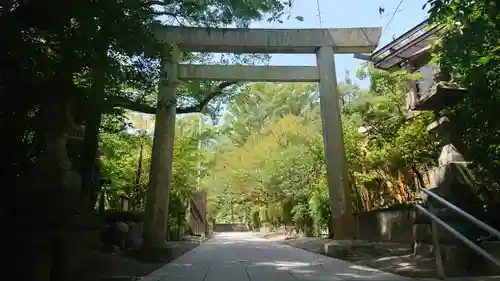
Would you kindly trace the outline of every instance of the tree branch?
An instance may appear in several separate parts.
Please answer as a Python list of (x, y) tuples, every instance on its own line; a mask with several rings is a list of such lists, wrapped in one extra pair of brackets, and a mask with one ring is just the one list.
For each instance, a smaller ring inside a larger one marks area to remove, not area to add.
[(118, 96), (110, 98), (111, 106), (112, 108), (117, 107), (119, 107), (134, 111), (143, 113), (148, 114), (155, 114), (156, 110), (156, 108), (146, 104), (140, 103), (142, 102), (133, 101), (124, 97)]
[[(210, 92), (198, 105), (191, 107), (187, 107), (183, 109), (186, 110), (196, 110), (192, 112), (198, 112), (202, 111), (211, 100), (220, 95), (221, 95), (223, 90), (228, 87), (237, 84), (237, 82), (223, 82), (220, 84), (211, 91)], [(190, 112), (185, 112), (188, 113)]]
[[(228, 87), (236, 84), (238, 82), (223, 82), (216, 87), (202, 100), (196, 105), (187, 107), (179, 107), (175, 110), (177, 114), (183, 114), (200, 112), (206, 107), (208, 103), (216, 97), (222, 94), (223, 90)], [(119, 107), (134, 111), (143, 113), (148, 114), (156, 114), (156, 107), (151, 106), (140, 102), (134, 101), (124, 97), (117, 96), (110, 99), (112, 107)]]
[(165, 15), (175, 17), (179, 16), (178, 15), (178, 14), (166, 11), (155, 11), (151, 13), (155, 16), (161, 16)]
[(169, 0), (162, 0), (164, 1), (156, 0), (151, 0), (144, 3), (147, 5), (155, 5), (164, 6), (173, 4), (173, 1)]

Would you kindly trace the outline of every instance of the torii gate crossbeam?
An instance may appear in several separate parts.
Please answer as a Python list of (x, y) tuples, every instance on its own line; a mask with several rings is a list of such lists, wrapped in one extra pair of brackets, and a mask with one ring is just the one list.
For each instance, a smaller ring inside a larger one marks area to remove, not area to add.
[[(347, 180), (347, 168), (343, 141), (338, 89), (335, 69), (334, 54), (357, 53), (371, 53), (378, 44), (382, 28), (301, 29), (228, 29), (181, 27), (170, 26), (156, 30), (157, 39), (173, 47), (170, 57), (164, 61), (164, 75), (160, 84), (154, 136), (144, 233), (144, 242), (146, 246), (164, 246), (168, 214), (168, 202), (172, 173), (173, 145), (175, 126), (175, 107), (176, 87), (178, 79), (195, 80), (200, 79), (211, 80), (250, 81), (319, 82), (320, 101), (330, 206), (335, 223), (335, 237), (340, 239), (348, 237), (352, 234), (352, 229), (343, 229), (344, 221), (353, 219), (350, 203), (350, 187)], [(315, 53), (317, 58), (317, 66), (261, 66), (183, 65), (178, 63), (180, 49), (191, 52), (275, 53)]]
[(282, 53), (286, 54), (309, 53), (316, 53), (318, 48), (327, 46), (335, 49), (336, 54), (357, 53), (370, 53), (377, 47), (382, 29), (373, 27), (361, 28), (303, 29), (258, 29), (210, 28), (182, 27), (166, 26), (156, 30), (156, 37), (161, 41), (171, 44), (175, 42), (183, 51), (194, 52), (213, 52), (218, 53), (222, 52), (247, 53)]

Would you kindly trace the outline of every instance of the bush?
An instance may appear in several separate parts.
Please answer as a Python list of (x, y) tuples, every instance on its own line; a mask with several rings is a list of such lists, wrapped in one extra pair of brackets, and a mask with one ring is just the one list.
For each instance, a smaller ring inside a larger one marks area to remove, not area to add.
[(302, 233), (306, 236), (312, 236), (313, 225), (313, 221), (309, 213), (308, 206), (305, 204), (298, 204), (292, 209), (293, 219), (297, 228)]
[(328, 224), (331, 218), (331, 212), (329, 204), (329, 199), (326, 185), (318, 184), (313, 191), (308, 203), (309, 207), (309, 211), (311, 215), (313, 221), (315, 234), (320, 237), (324, 229), (328, 229)]

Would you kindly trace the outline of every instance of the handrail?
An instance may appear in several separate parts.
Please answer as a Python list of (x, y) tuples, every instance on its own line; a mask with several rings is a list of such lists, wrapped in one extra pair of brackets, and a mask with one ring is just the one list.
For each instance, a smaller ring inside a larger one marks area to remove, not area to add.
[(418, 205), (415, 205), (415, 207), (433, 220), (447, 230), (456, 237), (463, 242), (472, 249), (476, 251), (476, 252), (489, 260), (493, 263), (499, 266), (500, 266), (500, 261), (499, 261), (493, 256), (487, 252), (482, 248), (469, 239), (445, 222), (429, 211), (423, 207)]
[[(420, 205), (414, 205), (417, 209), (430, 218), (432, 222), (433, 242), (436, 249), (436, 263), (439, 276), (444, 279), (445, 278), (444, 269), (441, 256), (441, 252), (439, 246), (439, 240), (437, 231), (438, 231), (436, 223), (440, 225), (464, 243), (470, 248), (496, 265), (500, 267), (500, 261), (458, 231), (425, 208)], [(461, 209), (440, 196), (431, 191), (422, 188), (422, 191), (450, 209), (473, 223), (479, 227), (500, 239), (500, 232)]]
[(500, 232), (492, 227), (481, 221), (475, 217), (464, 211), (457, 206), (451, 203), (445, 199), (430, 190), (422, 189), (423, 192), (440, 202), (440, 203), (444, 205), (468, 220), (472, 222), (477, 226), (479, 227), (500, 239)]

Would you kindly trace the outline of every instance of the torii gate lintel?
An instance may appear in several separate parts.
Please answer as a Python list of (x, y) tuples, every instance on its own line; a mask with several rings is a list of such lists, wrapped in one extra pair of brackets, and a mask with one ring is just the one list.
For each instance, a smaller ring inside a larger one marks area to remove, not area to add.
[(241, 28), (208, 28), (165, 26), (155, 30), (155, 35), (160, 41), (169, 44), (176, 44), (184, 51), (190, 52), (239, 53), (280, 53), (285, 54), (316, 53), (320, 47), (328, 46), (333, 47), (336, 54), (345, 54), (368, 53), (372, 52), (378, 44), (381, 33), (381, 28), (375, 27), (318, 29), (263, 29)]

